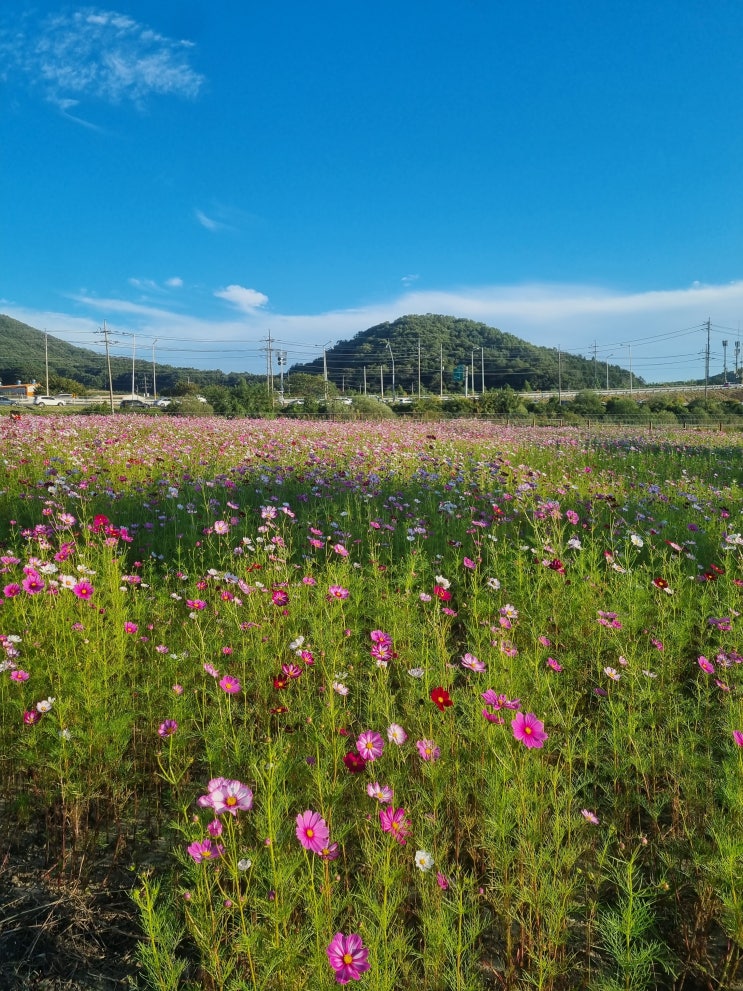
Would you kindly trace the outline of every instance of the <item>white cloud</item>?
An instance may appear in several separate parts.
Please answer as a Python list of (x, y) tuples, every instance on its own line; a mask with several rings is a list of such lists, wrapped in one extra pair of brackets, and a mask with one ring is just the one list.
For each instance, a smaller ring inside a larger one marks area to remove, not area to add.
[(165, 285), (170, 288), (179, 288), (183, 287), (184, 283), (182, 278), (178, 277), (172, 277), (166, 280)]
[[(274, 340), (289, 352), (289, 364), (307, 361), (321, 354), (323, 345), (352, 338), (358, 332), (409, 313), (438, 313), (477, 320), (535, 344), (590, 356), (596, 343), (598, 360), (628, 366), (630, 346), (634, 373), (654, 381), (704, 376), (705, 321), (710, 316), (713, 324), (711, 374), (722, 372), (722, 338), (736, 340), (736, 327), (743, 309), (743, 280), (723, 285), (693, 285), (682, 289), (627, 293), (595, 286), (534, 284), (464, 288), (449, 291), (407, 292), (370, 306), (304, 314), (266, 313), (267, 297), (256, 290), (232, 284), (212, 294), (235, 307), (239, 315), (228, 317), (181, 292), (178, 296), (181, 313), (147, 299), (97, 298), (86, 291), (73, 297), (72, 315), (35, 310), (0, 301), (0, 310), (35, 327), (83, 344), (80, 334), (90, 334), (106, 320), (113, 331), (129, 331), (159, 339), (164, 361), (183, 365), (259, 372), (265, 368), (264, 343), (270, 327)], [(732, 347), (728, 354), (728, 370), (732, 367)]]
[(268, 302), (268, 297), (261, 293), (253, 289), (244, 287), (237, 285), (229, 285), (225, 289), (214, 292), (214, 295), (231, 303), (239, 309), (248, 313), (252, 312), (258, 308), (265, 306)]
[(165, 37), (125, 15), (88, 8), (49, 16), (37, 22), (29, 16), (6, 33), (0, 51), (6, 63), (6, 77), (12, 67), (43, 87), (47, 99), (65, 111), (85, 100), (101, 100), (112, 103), (129, 101), (139, 105), (153, 95), (174, 95), (191, 98), (198, 94), (205, 79), (189, 64), (190, 43)]
[(221, 223), (206, 215), (203, 211), (196, 209), (194, 212), (197, 220), (203, 227), (210, 231), (215, 231), (223, 229), (224, 225)]

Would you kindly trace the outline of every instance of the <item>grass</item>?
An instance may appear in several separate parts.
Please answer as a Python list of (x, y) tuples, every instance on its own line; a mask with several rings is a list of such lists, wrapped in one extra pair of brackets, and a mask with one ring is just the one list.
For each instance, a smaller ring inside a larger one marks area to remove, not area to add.
[[(0, 674), (0, 768), (7, 835), (45, 818), (48, 862), (59, 874), (76, 875), (99, 858), (129, 862), (141, 927), (139, 987), (162, 989), (331, 989), (338, 980), (327, 951), (336, 933), (359, 934), (363, 949), (345, 977), (376, 990), (728, 988), (740, 977), (743, 768), (739, 607), (743, 578), (739, 438), (715, 433), (644, 435), (492, 427), (476, 423), (365, 425), (89, 417), (31, 418), (2, 424), (5, 474), (0, 500), (3, 670)], [(307, 809), (319, 813), (330, 831), (325, 853), (302, 848), (295, 819)], [(220, 801), (220, 779), (241, 783), (253, 796), (234, 814)], [(528, 747), (518, 735), (519, 713), (533, 715), (548, 737)], [(383, 739), (382, 754), (363, 764), (356, 741), (372, 730)], [(380, 811), (397, 808), (407, 836), (384, 831)], [(387, 734), (396, 724), (407, 736), (401, 744)], [(152, 860), (151, 850), (162, 843), (170, 853)]]

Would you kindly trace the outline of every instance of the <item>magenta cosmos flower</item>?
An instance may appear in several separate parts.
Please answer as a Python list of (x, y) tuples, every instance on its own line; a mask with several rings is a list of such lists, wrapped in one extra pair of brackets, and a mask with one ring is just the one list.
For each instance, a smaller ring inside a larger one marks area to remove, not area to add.
[(412, 827), (404, 808), (395, 809), (391, 805), (379, 811), (379, 816), (381, 828), (384, 832), (391, 833), (400, 845), (405, 845), (406, 841), (406, 837), (410, 834)]
[(548, 736), (544, 731), (544, 724), (532, 713), (523, 713), (519, 712), (512, 721), (511, 726), (515, 739), (521, 742), (528, 748), (541, 748)]
[(94, 592), (94, 588), (90, 582), (83, 580), (75, 584), (72, 589), (74, 595), (80, 599), (89, 600), (92, 596)]
[(213, 860), (218, 859), (222, 854), (225, 848), (220, 844), (213, 843), (211, 839), (207, 838), (202, 841), (196, 841), (192, 843), (187, 847), (187, 851), (192, 858), (197, 864), (207, 860)]
[(362, 973), (369, 970), (370, 966), (368, 962), (368, 949), (364, 946), (360, 936), (352, 933), (347, 936), (337, 931), (327, 948), (327, 954), (330, 965), (334, 970), (337, 983), (344, 985), (351, 980), (359, 980)]
[(372, 761), (381, 756), (384, 748), (384, 741), (380, 734), (373, 731), (368, 731), (361, 734), (356, 742), (357, 749), (360, 755), (367, 761)]
[(343, 587), (338, 585), (330, 585), (328, 592), (328, 599), (338, 599), (343, 600), (349, 597), (349, 591)]
[(317, 812), (308, 810), (296, 816), (296, 835), (303, 848), (319, 854), (328, 848), (329, 830), (325, 821)]
[(422, 760), (427, 761), (435, 761), (440, 757), (441, 751), (439, 747), (431, 740), (424, 739), (416, 741), (416, 746)]
[(738, 747), (743, 747), (743, 731), (734, 730), (732, 734), (733, 735), (733, 739), (735, 743)]

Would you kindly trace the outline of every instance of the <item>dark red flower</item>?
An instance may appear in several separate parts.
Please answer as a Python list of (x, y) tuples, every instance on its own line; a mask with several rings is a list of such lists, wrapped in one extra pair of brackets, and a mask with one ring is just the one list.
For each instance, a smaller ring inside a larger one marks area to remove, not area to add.
[(289, 680), (288, 677), (274, 677), (273, 681), (273, 685), (275, 689), (281, 690), (286, 688)]
[(448, 707), (452, 706), (453, 702), (447, 690), (440, 686), (433, 689), (430, 694), (431, 699), (440, 711), (444, 711)]
[(282, 714), (287, 712), (288, 708), (283, 705), (278, 706), (270, 708), (270, 714)]
[(658, 577), (653, 579), (653, 583), (657, 588), (664, 589), (669, 588), (668, 583), (664, 578)]
[(548, 567), (553, 570), (560, 574), (565, 574), (565, 568), (563, 564), (559, 559), (555, 558), (548, 563)]
[(358, 773), (364, 770), (366, 762), (357, 752), (348, 752), (343, 758), (343, 762), (347, 768), (351, 773)]

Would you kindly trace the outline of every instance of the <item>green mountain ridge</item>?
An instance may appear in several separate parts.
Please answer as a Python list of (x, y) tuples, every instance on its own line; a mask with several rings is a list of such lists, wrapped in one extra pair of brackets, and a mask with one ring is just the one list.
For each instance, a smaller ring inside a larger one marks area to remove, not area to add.
[[(622, 367), (533, 344), (482, 323), (456, 317), (427, 314), (403, 316), (391, 323), (382, 323), (357, 334), (349, 341), (340, 341), (313, 362), (293, 366), (291, 371), (322, 375), (326, 366), (329, 380), (340, 388), (363, 391), (365, 375), (368, 391), (378, 392), (383, 381), (386, 392), (391, 390), (394, 363), (395, 390), (417, 394), (419, 374), (422, 391), (433, 393), (472, 392), (508, 387), (518, 391), (529, 389), (537, 391), (563, 389), (568, 390), (601, 389), (607, 386), (618, 389), (629, 384), (629, 373)], [(645, 381), (635, 375), (634, 384), (643, 385)]]
[[(358, 333), (349, 341), (340, 341), (312, 362), (292, 365), (286, 374), (289, 389), (294, 372), (324, 376), (340, 390), (363, 392), (392, 392), (393, 376), (396, 393), (417, 394), (419, 383), (421, 390), (431, 394), (475, 392), (497, 388), (574, 391), (606, 388), (623, 388), (628, 384), (628, 371), (622, 367), (533, 344), (482, 323), (456, 317), (430, 314), (403, 316), (393, 322), (379, 324)], [(4, 384), (36, 380), (46, 386), (45, 339), (47, 344), (50, 391), (69, 391), (75, 382), (90, 390), (108, 390), (108, 376), (105, 354), (69, 344), (6, 315), (0, 315), (0, 378)], [(261, 381), (262, 376), (156, 364), (157, 392), (165, 395), (187, 382), (200, 388)], [(110, 357), (114, 392), (130, 392), (132, 385), (132, 361), (126, 357)], [(152, 384), (152, 362), (138, 358), (134, 363), (136, 391), (144, 391), (145, 382)], [(639, 376), (632, 379), (637, 386), (645, 384)]]

